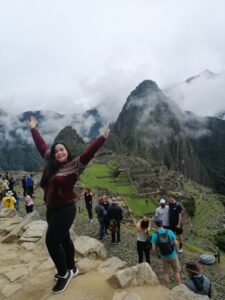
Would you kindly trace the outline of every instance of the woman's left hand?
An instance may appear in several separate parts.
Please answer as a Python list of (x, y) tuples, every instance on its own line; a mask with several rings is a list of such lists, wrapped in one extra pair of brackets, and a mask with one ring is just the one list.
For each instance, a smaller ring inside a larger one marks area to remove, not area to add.
[(109, 123), (107, 123), (104, 127), (102, 134), (103, 135), (105, 139), (107, 139), (110, 131), (109, 128)]

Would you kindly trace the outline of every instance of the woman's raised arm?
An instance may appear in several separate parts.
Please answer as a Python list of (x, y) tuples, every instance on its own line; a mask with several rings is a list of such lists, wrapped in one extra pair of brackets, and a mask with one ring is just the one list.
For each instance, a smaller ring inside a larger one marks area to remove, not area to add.
[(49, 150), (47, 145), (42, 137), (40, 133), (36, 127), (38, 123), (37, 118), (33, 115), (27, 120), (27, 124), (28, 126), (31, 130), (32, 136), (36, 146), (38, 150), (42, 157), (46, 157), (45, 156), (48, 151)]
[(102, 132), (102, 135), (96, 139), (93, 143), (88, 146), (80, 156), (80, 160), (83, 165), (89, 164), (87, 163), (93, 158), (95, 154), (100, 148), (108, 137), (109, 133), (109, 124), (107, 124), (104, 128)]

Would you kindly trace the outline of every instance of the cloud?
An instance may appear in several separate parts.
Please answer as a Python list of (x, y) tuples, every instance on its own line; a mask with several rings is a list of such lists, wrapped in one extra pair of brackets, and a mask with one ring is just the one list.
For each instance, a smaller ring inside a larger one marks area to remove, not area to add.
[[(198, 0), (197, 4), (194, 0), (149, 1), (129, 0), (120, 1), (116, 0), (111, 2), (100, 0), (87, 1), (69, 0), (65, 1), (41, 0), (34, 3), (28, 0), (2, 2), (0, 14), (1, 25), (0, 30), (0, 47), (1, 51), (0, 60), (0, 108), (9, 112), (17, 113), (27, 110), (50, 110), (68, 114), (72, 112), (81, 114), (86, 110), (97, 106), (106, 119), (114, 120), (125, 102), (126, 98), (138, 83), (145, 79), (154, 79), (162, 88), (172, 83), (178, 82), (207, 68), (216, 72), (220, 72), (224, 69), (225, 59), (225, 20), (224, 15), (225, 1)], [(193, 105), (194, 112), (198, 113), (200, 105), (204, 103), (204, 92), (198, 100), (198, 105)], [(216, 105), (219, 109), (221, 100)], [(216, 18), (211, 17), (216, 14)]]
[(209, 77), (205, 71), (197, 78), (191, 81), (190, 83), (184, 82), (177, 84), (165, 90), (165, 93), (177, 103), (182, 110), (191, 111), (195, 113), (200, 116), (213, 116), (222, 111), (225, 111), (225, 88), (224, 90), (225, 82), (225, 74), (223, 73)]

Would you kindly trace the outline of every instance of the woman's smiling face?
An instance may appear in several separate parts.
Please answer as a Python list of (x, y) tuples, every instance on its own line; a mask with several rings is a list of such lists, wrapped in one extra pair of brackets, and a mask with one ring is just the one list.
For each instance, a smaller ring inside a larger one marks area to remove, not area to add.
[(58, 143), (55, 147), (54, 153), (55, 151), (55, 158), (59, 163), (63, 163), (67, 161), (68, 159), (68, 154), (67, 150), (64, 145), (59, 143), (59, 145)]

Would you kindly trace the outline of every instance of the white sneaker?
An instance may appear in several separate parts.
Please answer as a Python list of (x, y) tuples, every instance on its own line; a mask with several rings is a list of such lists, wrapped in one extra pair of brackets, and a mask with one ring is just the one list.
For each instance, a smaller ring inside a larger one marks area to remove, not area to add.
[(182, 247), (181, 249), (178, 250), (178, 253), (182, 253), (183, 251)]

